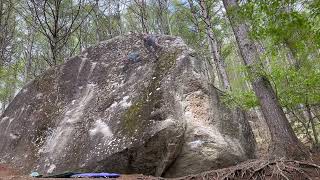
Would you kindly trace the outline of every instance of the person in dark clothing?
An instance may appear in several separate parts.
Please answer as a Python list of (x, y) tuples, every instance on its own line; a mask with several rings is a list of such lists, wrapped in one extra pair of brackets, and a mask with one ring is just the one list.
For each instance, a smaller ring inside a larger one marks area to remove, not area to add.
[(144, 44), (147, 49), (151, 54), (154, 58), (154, 60), (158, 60), (159, 58), (159, 54), (162, 48), (161, 45), (158, 44), (156, 36), (154, 35), (145, 34), (143, 37)]
[(149, 52), (157, 52), (155, 51), (159, 50), (160, 46), (159, 45), (156, 41), (156, 37), (153, 35), (149, 35), (145, 34), (143, 40), (144, 40), (144, 44)]

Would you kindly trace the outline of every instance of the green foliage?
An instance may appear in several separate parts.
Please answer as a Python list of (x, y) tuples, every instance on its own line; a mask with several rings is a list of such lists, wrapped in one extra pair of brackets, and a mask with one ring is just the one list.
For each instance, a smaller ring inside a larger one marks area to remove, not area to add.
[(176, 23), (174, 24), (173, 25), (172, 30), (174, 35), (181, 36), (184, 40), (185, 38), (186, 42), (192, 46), (198, 46), (201, 37), (205, 36), (202, 32), (198, 32), (197, 28), (195, 25), (195, 19), (193, 19), (191, 12), (189, 8), (187, 5), (177, 0), (176, 0), (172, 2), (174, 6), (174, 11), (172, 17), (172, 21)]
[(11, 101), (16, 92), (16, 89), (21, 87), (23, 84), (20, 78), (18, 77), (20, 73), (21, 73), (23, 69), (23, 65), (21, 62), (17, 62), (17, 63), (11, 65), (7, 67), (4, 67), (0, 69), (0, 83), (1, 81), (0, 88), (0, 101), (3, 102)]
[(258, 106), (258, 102), (256, 97), (253, 91), (233, 91), (228, 93), (223, 96), (223, 102), (229, 106), (231, 108), (235, 108), (240, 106), (241, 108), (246, 109), (250, 109), (250, 108)]
[[(305, 6), (299, 1), (274, 1), (261, 0), (257, 1), (251, 1), (242, 5), (242, 14), (238, 17), (249, 19), (253, 25), (251, 28), (252, 38), (263, 43), (264, 52), (261, 52), (261, 63), (266, 65), (259, 70), (269, 78), (276, 91), (281, 103), (285, 107), (294, 107), (307, 102), (311, 104), (315, 104), (319, 102), (320, 86), (320, 78), (319, 69), (320, 65), (319, 52), (319, 19), (319, 6), (319, 2), (312, 2), (309, 6)], [(257, 105), (252, 100), (248, 94), (253, 94), (246, 91), (240, 92), (236, 88), (229, 99), (234, 98), (233, 102), (237, 102), (242, 106), (249, 107), (253, 107)], [(246, 70), (237, 66), (238, 71), (246, 74)]]

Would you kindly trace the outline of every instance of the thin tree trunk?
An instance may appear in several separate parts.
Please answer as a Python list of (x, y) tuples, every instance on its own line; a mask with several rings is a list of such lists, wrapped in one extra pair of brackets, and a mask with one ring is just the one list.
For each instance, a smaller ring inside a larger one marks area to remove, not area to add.
[(83, 52), (82, 51), (83, 45), (82, 32), (82, 27), (81, 29), (80, 27), (78, 36), (79, 46), (79, 53)]
[(139, 0), (138, 1), (138, 3), (137, 3), (139, 7), (140, 14), (139, 17), (140, 15), (140, 20), (143, 32), (145, 33), (149, 33), (147, 26), (146, 22), (147, 24), (146, 9), (146, 4), (145, 0), (141, 0), (141, 2), (139, 2)]
[(156, 15), (157, 13), (156, 23), (157, 27), (155, 28), (158, 28), (160, 33), (161, 34), (165, 34), (165, 30), (163, 24), (163, 13), (162, 4), (161, 0), (157, 0), (157, 9), (156, 13), (157, 11)]
[(29, 32), (28, 34), (30, 38), (28, 44), (27, 50), (25, 54), (26, 54), (26, 62), (27, 60), (25, 67), (25, 82), (27, 82), (32, 78), (30, 78), (32, 63), (32, 54), (34, 43), (34, 31), (33, 27), (29, 27), (30, 29), (29, 28)]
[(168, 13), (167, 11), (166, 15), (166, 19), (168, 27), (169, 35), (172, 35), (172, 30), (170, 20), (170, 10), (169, 12), (168, 7), (170, 7), (170, 5), (168, 1), (166, 0), (166, 5)]
[(0, 0), (0, 28), (1, 26), (0, 31), (0, 67), (2, 67), (4, 63), (4, 39), (5, 33), (4, 35), (3, 18), (4, 14), (3, 13), (3, 8), (4, 4), (2, 0)]
[(108, 15), (107, 17), (108, 21), (108, 25), (107, 27), (109, 30), (107, 39), (111, 39), (113, 36), (113, 27), (112, 23), (113, 23), (112, 11), (111, 7), (112, 7), (111, 1), (108, 1), (108, 11), (107, 15)]
[(295, 67), (296, 71), (297, 70), (301, 68), (301, 64), (298, 58), (297, 54), (294, 49), (295, 48), (292, 48), (289, 42), (289, 40), (285, 40), (284, 43), (284, 45), (287, 49), (288, 50), (287, 57), (290, 65)]
[(118, 35), (124, 34), (123, 33), (123, 29), (121, 17), (120, 2), (118, 1), (116, 5), (116, 18), (119, 30)]
[[(264, 55), (266, 51), (262, 42), (260, 41), (258, 42), (256, 42), (256, 44), (259, 55)], [(263, 65), (264, 69), (265, 69), (269, 72), (273, 71), (272, 70), (270, 59), (267, 57), (266, 56), (264, 63), (263, 61)]]
[(212, 30), (211, 19), (211, 18), (209, 15), (207, 7), (205, 3), (205, 0), (199, 0), (201, 9), (201, 13), (203, 17), (203, 21), (205, 22), (206, 26), (206, 35), (208, 39), (210, 49), (212, 54), (213, 60), (217, 69), (218, 74), (220, 82), (221, 82), (222, 86), (225, 91), (229, 91), (231, 88), (229, 80), (225, 67), (224, 59), (221, 56), (218, 46), (217, 39)]
[(168, 12), (168, 4), (167, 0), (157, 0), (158, 6), (157, 4), (158, 8), (157, 12), (158, 18), (157, 16), (157, 21), (161, 34), (170, 34), (170, 31), (169, 24), (167, 16)]
[[(4, 5), (3, 1), (0, 1), (0, 25), (2, 25), (3, 9), (3, 3)], [(1, 28), (0, 30), (1, 32)]]
[(269, 81), (265, 76), (259, 73), (259, 57), (255, 43), (250, 39), (248, 27), (245, 23), (238, 19), (236, 19), (236, 13), (240, 10), (236, 0), (223, 0), (224, 5), (229, 19), (233, 29), (233, 31), (237, 41), (239, 49), (245, 65), (247, 66), (252, 77), (251, 80), (254, 91), (259, 101), (261, 108), (262, 112), (270, 130), (271, 140), (270, 155), (274, 158), (282, 158), (282, 157), (298, 159), (308, 157), (309, 154), (304, 150), (306, 150), (302, 143), (298, 139), (293, 130), (287, 118)]
[(103, 39), (102, 38), (100, 27), (99, 21), (100, 17), (99, 2), (99, 0), (95, 0), (94, 9), (95, 17), (94, 21), (96, 28), (96, 38), (97, 42), (99, 42)]
[(308, 140), (310, 140), (313, 144), (313, 139), (310, 133), (309, 132), (309, 124), (308, 122), (306, 123), (304, 118), (301, 119), (299, 116), (299, 115), (296, 114), (292, 108), (291, 113), (298, 122), (301, 123), (304, 128), (307, 138), (308, 136)]
[(193, 20), (193, 22), (191, 18), (191, 20), (196, 27), (197, 28), (196, 32), (200, 42), (201, 38), (201, 34), (200, 31), (201, 33), (199, 22), (199, 20), (197, 16), (197, 11), (195, 7), (194, 6), (193, 0), (188, 0), (189, 6), (190, 6), (190, 10), (192, 15)]
[(6, 103), (3, 101), (1, 101), (1, 113), (5, 113), (4, 112), (6, 108)]
[(312, 131), (314, 138), (314, 145), (318, 145), (319, 144), (318, 133), (316, 129), (316, 124), (315, 126), (314, 118), (312, 114), (310, 106), (308, 102), (306, 102), (306, 109), (308, 120), (309, 121), (311, 125)]

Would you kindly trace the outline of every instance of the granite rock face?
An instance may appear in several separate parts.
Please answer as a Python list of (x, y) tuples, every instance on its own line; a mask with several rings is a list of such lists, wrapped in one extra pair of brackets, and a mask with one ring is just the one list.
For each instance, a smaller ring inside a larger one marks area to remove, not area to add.
[(71, 58), (61, 65), (48, 70), (42, 75), (26, 85), (13, 100), (0, 119), (0, 163), (7, 163), (26, 172), (35, 171), (46, 174), (70, 171), (103, 171), (123, 173), (140, 173), (157, 176), (176, 177), (232, 165), (254, 156), (255, 145), (252, 133), (244, 113), (239, 110), (229, 110), (220, 101), (221, 94), (213, 85), (212, 69), (210, 65), (196, 56), (194, 51), (189, 49), (180, 38), (169, 36), (149, 36), (138, 34), (131, 34), (114, 38), (87, 49), (81, 55)]

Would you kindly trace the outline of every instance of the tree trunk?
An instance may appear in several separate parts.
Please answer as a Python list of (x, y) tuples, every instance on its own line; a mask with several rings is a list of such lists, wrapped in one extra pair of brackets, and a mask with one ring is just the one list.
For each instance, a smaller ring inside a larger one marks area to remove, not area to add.
[(141, 2), (139, 2), (139, 0), (138, 1), (138, 4), (140, 13), (139, 17), (140, 15), (140, 20), (143, 32), (145, 33), (149, 33), (147, 25), (147, 21), (146, 6), (146, 2), (145, 0), (141, 0)]
[(4, 112), (6, 108), (6, 104), (5, 101), (1, 101), (1, 113), (5, 113)]
[(263, 75), (259, 73), (259, 65), (260, 60), (255, 43), (250, 39), (249, 34), (248, 26), (242, 21), (235, 17), (238, 10), (239, 12), (239, 7), (236, 0), (223, 0), (224, 5), (227, 12), (228, 17), (232, 26), (235, 37), (242, 57), (245, 65), (248, 67), (249, 73), (252, 75), (251, 80), (254, 91), (259, 101), (261, 108), (263, 114), (269, 128), (271, 137), (271, 141), (270, 154), (272, 158), (281, 158), (283, 157), (297, 159), (305, 158), (309, 155), (303, 145), (298, 139), (293, 130), (288, 120), (285, 115), (276, 95), (268, 79)]
[[(263, 61), (263, 65), (264, 69), (266, 69), (270, 74), (272, 70), (272, 68), (271, 63), (269, 58), (267, 57), (266, 56), (264, 63)], [(266, 51), (264, 47), (263, 42), (259, 41), (261, 42), (256, 42), (256, 44), (259, 55), (264, 55)]]
[(192, 21), (195, 26), (196, 26), (198, 35), (200, 36), (200, 28), (199, 21), (197, 15), (197, 11), (195, 7), (194, 6), (193, 0), (188, 0), (189, 5), (192, 16), (192, 17), (194, 21)]
[(96, 27), (96, 41), (99, 42), (102, 40), (102, 36), (101, 34), (102, 32), (100, 27), (99, 20), (101, 16), (100, 15), (99, 4), (99, 0), (95, 0), (94, 9), (95, 16), (94, 23)]
[(308, 102), (306, 102), (306, 109), (308, 120), (309, 121), (311, 125), (312, 131), (314, 138), (314, 144), (316, 147), (319, 143), (318, 134), (316, 127), (316, 125), (314, 121), (315, 118), (313, 117), (310, 106)]
[(35, 34), (34, 30), (32, 26), (31, 27), (30, 25), (28, 34), (30, 39), (29, 40), (27, 49), (25, 53), (25, 57), (27, 62), (26, 61), (25, 70), (25, 80), (24, 78), (25, 83), (29, 81), (31, 79), (30, 74), (31, 76), (32, 60), (32, 53), (34, 44)]
[(225, 91), (229, 91), (231, 89), (229, 80), (225, 67), (224, 59), (221, 57), (220, 52), (218, 46), (217, 39), (212, 30), (211, 19), (211, 18), (209, 15), (207, 7), (205, 3), (205, 0), (199, 0), (200, 5), (201, 9), (201, 13), (203, 17), (203, 21), (205, 22), (206, 28), (206, 35), (209, 43), (209, 47), (211, 51), (213, 59), (214, 62), (217, 69), (218, 76), (223, 88)]
[(172, 35), (172, 31), (170, 19), (170, 12), (168, 8), (170, 7), (169, 1), (167, 0), (166, 1), (166, 9), (167, 7), (166, 18), (165, 16), (167, 24), (168, 28), (167, 26), (168, 30), (168, 35)]
[(295, 109), (291, 109), (290, 111), (294, 118), (296, 120), (300, 123), (301, 123), (304, 129), (305, 133), (307, 137), (310, 142), (314, 143), (313, 139), (309, 131), (309, 122), (306, 122), (306, 120), (304, 116), (305, 116), (303, 111), (302, 115), (302, 119), (300, 114), (299, 112), (297, 113), (296, 114)]
[(168, 12), (168, 4), (167, 0), (157, 0), (157, 7), (158, 5), (157, 11), (157, 15), (158, 17), (156, 18), (159, 29), (161, 34), (170, 34), (170, 31), (169, 24), (167, 16)]
[(298, 57), (296, 52), (289, 41), (290, 40), (285, 40), (284, 43), (284, 45), (288, 51), (287, 54), (287, 56), (289, 63), (290, 66), (294, 66), (295, 69), (298, 70), (301, 68), (301, 64)]
[(4, 63), (4, 37), (5, 36), (3, 30), (4, 29), (3, 24), (3, 2), (4, 1), (0, 0), (0, 28), (1, 26), (0, 31), (0, 67), (2, 67)]
[(116, 18), (119, 30), (118, 35), (122, 35), (123, 33), (123, 27), (121, 17), (121, 15), (120, 2), (117, 2), (116, 7)]

